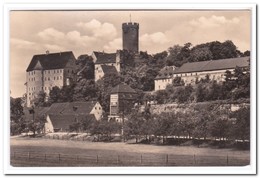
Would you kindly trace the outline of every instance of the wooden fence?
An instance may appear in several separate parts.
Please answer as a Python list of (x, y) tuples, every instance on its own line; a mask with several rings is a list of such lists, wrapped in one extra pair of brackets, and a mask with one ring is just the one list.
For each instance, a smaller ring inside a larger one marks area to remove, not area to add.
[(13, 151), (10, 156), (11, 156), (11, 165), (16, 166), (28, 166), (32, 167), (43, 166), (56, 166), (60, 167), (65, 166), (70, 166), (74, 167), (81, 166), (242, 166), (249, 165), (251, 162), (247, 159), (242, 157), (226, 156), (215, 156), (191, 155), (177, 155), (165, 154), (167, 155), (159, 154), (143, 154), (121, 155), (76, 155), (78, 154), (71, 155), (59, 153), (49, 153), (27, 152), (21, 152)]

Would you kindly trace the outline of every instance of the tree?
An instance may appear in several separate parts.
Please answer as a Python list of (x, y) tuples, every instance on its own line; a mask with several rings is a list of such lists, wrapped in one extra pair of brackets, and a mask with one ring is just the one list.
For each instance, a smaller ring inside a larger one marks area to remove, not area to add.
[(83, 79), (94, 79), (94, 64), (92, 56), (84, 55), (80, 55), (77, 60), (76, 65), (77, 63), (77, 68), (78, 80)]
[(231, 134), (233, 138), (243, 140), (250, 140), (250, 106), (244, 106), (242, 107), (236, 111), (232, 112), (230, 116), (231, 118), (235, 118), (236, 119), (235, 124), (234, 123), (231, 130), (232, 134)]
[[(26, 122), (27, 128), (28, 130), (33, 132), (33, 136), (35, 137), (37, 132), (38, 134), (42, 132), (44, 128), (44, 126), (46, 122), (46, 118), (42, 115), (36, 115), (36, 113), (34, 117), (33, 115), (33, 119), (28, 121), (27, 124)], [(34, 109), (33, 112), (35, 112)]]
[(212, 60), (213, 58), (212, 52), (210, 51), (209, 47), (206, 47), (198, 48), (195, 47), (191, 49), (191, 54), (190, 61), (188, 62), (192, 62), (203, 61)]
[(98, 95), (98, 89), (95, 84), (95, 81), (93, 80), (89, 80), (83, 79), (79, 81), (77, 81), (79, 82), (75, 85), (73, 93), (73, 101), (84, 101), (93, 99), (97, 99)]
[(35, 107), (44, 107), (48, 106), (48, 103), (46, 101), (46, 93), (44, 91), (40, 91), (32, 101), (32, 103), (33, 103)]
[(124, 134), (129, 137), (133, 135), (135, 136), (136, 142), (137, 143), (141, 134), (144, 132), (142, 132), (143, 128), (143, 124), (145, 123), (145, 119), (143, 118), (142, 114), (137, 111), (134, 111), (127, 116), (128, 120), (125, 122), (124, 127)]
[(10, 129), (11, 135), (13, 135), (20, 134), (26, 127), (23, 115), (24, 115), (22, 104), (22, 99), (20, 98), (14, 98), (10, 97)]
[(177, 58), (177, 57), (180, 52), (181, 52), (182, 46), (178, 45), (174, 45), (174, 46), (169, 48), (168, 51), (169, 54), (167, 58), (166, 59), (166, 64), (167, 66), (171, 66), (177, 63), (175, 61), (179, 60)]

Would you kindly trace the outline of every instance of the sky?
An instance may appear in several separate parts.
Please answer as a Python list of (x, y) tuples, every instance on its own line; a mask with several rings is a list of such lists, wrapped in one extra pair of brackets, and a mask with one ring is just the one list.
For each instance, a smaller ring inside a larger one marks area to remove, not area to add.
[(198, 44), (213, 41), (218, 41), (223, 42), (227, 40), (232, 40), (239, 50), (243, 52), (250, 49), (251, 45), (251, 12), (246, 10), (220, 11), (207, 10), (201, 11), (176, 11), (170, 11), (10, 11), (10, 25), (9, 29), (10, 33), (10, 89), (12, 97), (21, 97), (25, 92), (26, 70), (33, 56), (37, 54), (44, 54), (47, 50), (51, 53), (65, 51), (73, 51), (76, 58), (82, 54), (86, 54), (91, 55), (93, 51), (97, 51), (114, 52), (118, 49), (122, 49), (122, 23), (130, 21), (130, 13), (131, 15), (131, 21), (139, 23), (139, 50), (146, 51), (151, 54), (164, 51), (177, 44), (182, 45), (189, 42), (194, 46)]

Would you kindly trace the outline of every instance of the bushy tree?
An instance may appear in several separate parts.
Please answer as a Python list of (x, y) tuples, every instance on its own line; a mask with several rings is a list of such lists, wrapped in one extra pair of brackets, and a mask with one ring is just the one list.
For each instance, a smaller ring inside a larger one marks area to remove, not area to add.
[(24, 130), (26, 127), (24, 119), (24, 115), (22, 103), (22, 99), (20, 98), (14, 98), (10, 97), (10, 129), (11, 135), (14, 135), (19, 134), (24, 131)]

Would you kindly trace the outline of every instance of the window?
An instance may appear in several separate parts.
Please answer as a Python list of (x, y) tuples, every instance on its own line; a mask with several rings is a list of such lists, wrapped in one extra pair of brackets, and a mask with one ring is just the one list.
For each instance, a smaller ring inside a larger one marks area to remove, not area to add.
[(97, 109), (95, 106), (95, 111)]
[(56, 72), (54, 69), (54, 74)]
[(47, 90), (47, 87), (45, 87), (45, 90)]
[(54, 77), (54, 81), (56, 78), (57, 77)]
[(68, 68), (68, 73), (70, 73), (70, 70)]
[(191, 75), (192, 77), (192, 72)]
[(101, 107), (99, 107), (99, 110), (101, 110)]
[(48, 74), (50, 74), (50, 71), (48, 71)]
[(62, 76), (60, 76), (60, 79), (62, 79)]
[(48, 77), (48, 81), (50, 81), (50, 77)]
[(34, 73), (35, 75), (35, 70)]
[(30, 82), (30, 77), (29, 80)]
[(61, 68), (60, 73), (62, 73), (62, 69)]
[(45, 76), (45, 80), (46, 82), (46, 78)]
[(59, 73), (59, 70), (57, 70), (57, 73)]

